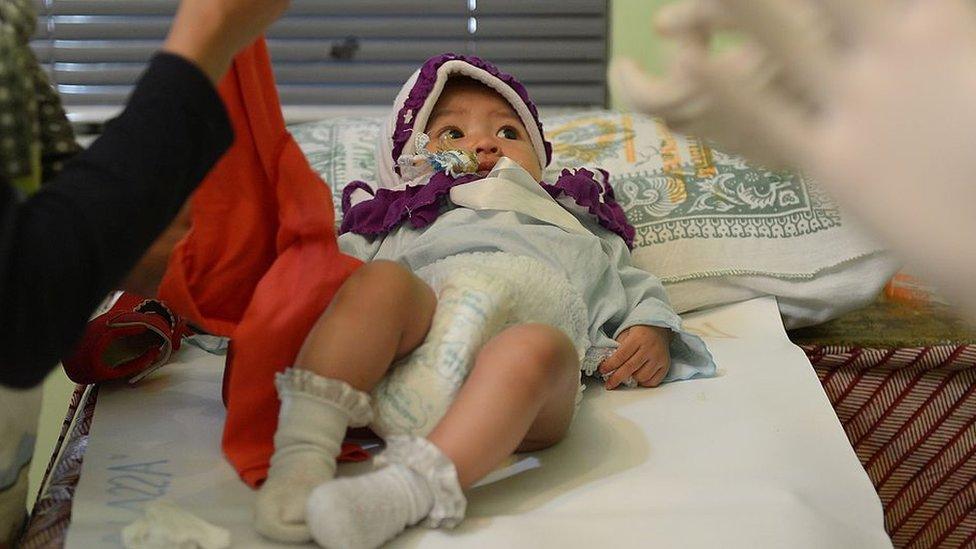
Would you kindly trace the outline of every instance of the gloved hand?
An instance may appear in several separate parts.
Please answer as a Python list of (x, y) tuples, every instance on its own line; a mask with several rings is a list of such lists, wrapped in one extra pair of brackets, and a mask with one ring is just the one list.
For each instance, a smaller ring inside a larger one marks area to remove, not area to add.
[[(781, 108), (803, 113), (817, 108), (817, 86), (804, 86), (803, 73), (784, 69), (784, 60), (773, 53), (788, 47), (782, 43), (790, 33), (800, 45), (812, 49), (828, 47), (829, 27), (818, 12), (808, 9), (810, 2), (798, 1), (788, 2), (793, 11), (780, 13), (783, 2), (759, 2), (771, 11), (760, 10), (747, 21), (739, 23), (736, 8), (721, 0), (686, 0), (662, 7), (655, 20), (658, 32), (677, 43), (678, 51), (666, 78), (653, 78), (643, 73), (633, 61), (626, 59), (615, 60), (611, 68), (611, 80), (615, 92), (634, 109), (662, 117), (675, 130), (713, 140), (727, 150), (742, 154), (755, 161), (775, 167), (789, 166), (797, 159), (779, 134), (782, 129), (755, 113), (767, 106), (763, 101), (774, 100)], [(781, 32), (773, 32), (775, 45), (767, 49), (766, 43), (753, 40), (711, 58), (712, 43), (717, 31), (750, 29), (746, 25), (756, 25), (756, 17), (764, 20), (775, 19)]]
[[(610, 71), (615, 92), (636, 109), (663, 117), (668, 123), (763, 162), (801, 168), (818, 179), (844, 206), (857, 214), (975, 317), (976, 293), (971, 291), (971, 281), (976, 274), (976, 248), (970, 244), (976, 232), (976, 156), (968, 152), (976, 141), (976, 111), (971, 105), (976, 89), (976, 13), (965, 0), (930, 0), (926, 2), (895, 2), (884, 0), (688, 0), (662, 13), (659, 22), (665, 33), (680, 39), (680, 54), (669, 76), (661, 79), (650, 78), (631, 62), (616, 61)], [(729, 27), (743, 31), (749, 40), (737, 48), (717, 56), (709, 51), (709, 41), (716, 30)]]

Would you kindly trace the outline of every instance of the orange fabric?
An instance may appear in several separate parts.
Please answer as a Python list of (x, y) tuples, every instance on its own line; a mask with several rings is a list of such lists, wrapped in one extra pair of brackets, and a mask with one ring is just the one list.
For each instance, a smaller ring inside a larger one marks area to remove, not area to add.
[(905, 271), (901, 271), (893, 276), (884, 289), (884, 295), (888, 300), (913, 305), (925, 306), (934, 303), (946, 305), (951, 305), (944, 297), (940, 295), (937, 289), (922, 279)]
[(279, 402), (273, 384), (274, 374), (291, 365), (305, 337), (344, 280), (361, 264), (357, 259), (341, 254), (336, 241), (331, 191), (311, 168), (285, 127), (265, 42), (261, 39), (237, 56), (231, 69), (218, 88), (235, 128), (235, 142), (192, 196), (192, 228), (172, 254), (158, 295), (167, 305), (210, 333), (231, 336), (234, 346), (232, 363), (229, 355), (224, 389), (227, 412), (223, 437), (224, 453), (246, 483), (257, 487), (266, 476), (277, 420)]

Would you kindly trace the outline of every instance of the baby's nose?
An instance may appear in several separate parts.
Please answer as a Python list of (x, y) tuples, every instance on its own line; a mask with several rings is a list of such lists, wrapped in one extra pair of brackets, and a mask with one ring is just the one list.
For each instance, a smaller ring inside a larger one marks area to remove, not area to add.
[(475, 149), (475, 154), (499, 154), (499, 148), (496, 142), (489, 138), (484, 138), (479, 140), (476, 144)]

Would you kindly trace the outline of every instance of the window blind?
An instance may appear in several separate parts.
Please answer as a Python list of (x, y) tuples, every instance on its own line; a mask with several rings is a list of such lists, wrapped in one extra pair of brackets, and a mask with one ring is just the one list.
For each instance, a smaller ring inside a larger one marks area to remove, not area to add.
[[(607, 56), (608, 0), (293, 0), (290, 10), (266, 33), (283, 106), (390, 105), (401, 84), (425, 58), (447, 51), (481, 56), (523, 80), (539, 104), (550, 106), (604, 106), (607, 101), (605, 74)], [(108, 116), (121, 106), (151, 55), (161, 46), (179, 0), (37, 0), (38, 26), (32, 45), (70, 113), (101, 106)]]

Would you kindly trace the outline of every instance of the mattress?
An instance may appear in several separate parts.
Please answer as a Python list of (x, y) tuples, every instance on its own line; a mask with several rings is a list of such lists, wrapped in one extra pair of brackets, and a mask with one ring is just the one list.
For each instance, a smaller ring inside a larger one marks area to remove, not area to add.
[[(706, 339), (720, 369), (718, 377), (668, 385), (658, 389), (605, 391), (597, 384), (588, 387), (580, 413), (566, 440), (549, 450), (520, 456), (470, 492), (468, 518), (454, 531), (411, 529), (392, 545), (424, 547), (460, 546), (583, 547), (611, 543), (616, 547), (890, 547), (878, 499), (804, 354), (786, 338), (774, 300), (768, 297), (687, 317), (688, 326)], [(223, 416), (220, 394), (222, 359), (187, 345), (170, 365), (136, 388), (103, 387), (76, 493), (66, 547), (120, 546), (120, 528), (140, 517), (146, 503), (167, 500), (232, 532), (233, 547), (270, 547), (250, 528), (253, 496), (221, 456), (219, 442)], [(355, 474), (370, 464), (340, 466), (340, 474)]]

